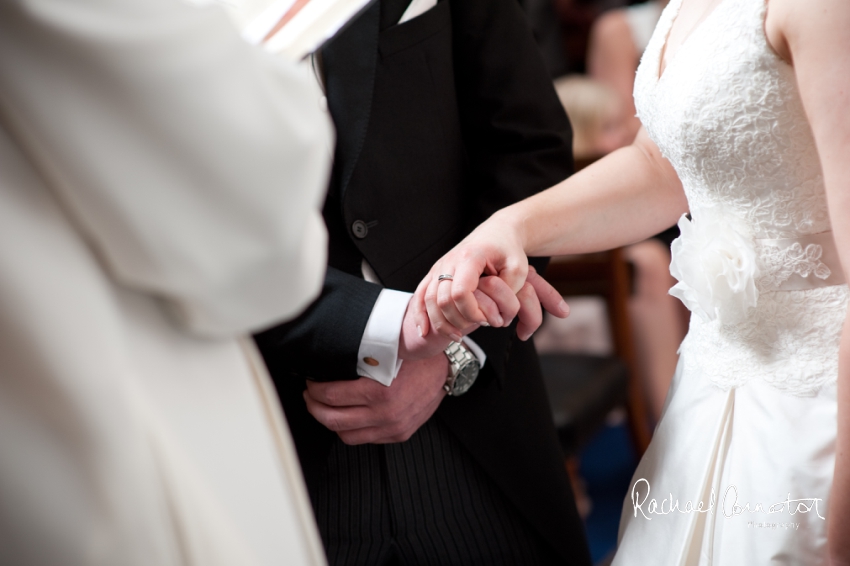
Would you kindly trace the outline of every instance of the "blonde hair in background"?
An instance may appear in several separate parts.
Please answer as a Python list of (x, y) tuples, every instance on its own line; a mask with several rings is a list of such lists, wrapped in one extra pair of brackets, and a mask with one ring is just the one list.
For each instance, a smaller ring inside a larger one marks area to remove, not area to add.
[(582, 75), (568, 75), (555, 80), (554, 84), (557, 94), (569, 117), (573, 128), (573, 152), (577, 159), (597, 157), (616, 148), (599, 147), (607, 145), (599, 142), (607, 123), (619, 119), (622, 111), (620, 102), (616, 92), (605, 84)]

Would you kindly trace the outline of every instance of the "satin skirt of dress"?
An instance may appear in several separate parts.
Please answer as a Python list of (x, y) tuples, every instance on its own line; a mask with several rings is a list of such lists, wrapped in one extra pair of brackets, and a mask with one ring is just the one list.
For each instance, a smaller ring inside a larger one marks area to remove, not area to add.
[(651, 442), (634, 475), (621, 515), (619, 543), (613, 566), (745, 565), (778, 564), (801, 566), (826, 564), (826, 517), (834, 465), (837, 407), (835, 384), (824, 388), (814, 396), (803, 397), (781, 392), (756, 377), (741, 387), (723, 391), (703, 376), (685, 373), (680, 358), (662, 417)]

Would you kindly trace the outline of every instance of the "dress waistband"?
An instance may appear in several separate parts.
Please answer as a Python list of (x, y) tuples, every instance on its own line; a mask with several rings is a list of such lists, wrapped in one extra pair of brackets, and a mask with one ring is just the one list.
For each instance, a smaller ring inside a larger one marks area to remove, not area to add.
[(706, 321), (719, 319), (722, 325), (739, 323), (747, 319), (752, 308), (756, 307), (760, 292), (807, 290), (840, 285), (845, 281), (831, 231), (785, 239), (754, 239), (746, 223), (718, 209), (704, 209), (693, 220), (684, 214), (678, 224), (681, 234), (672, 244), (671, 273), (679, 282), (670, 290), (670, 294), (682, 300), (687, 307)]
[(832, 232), (827, 232), (783, 239), (755, 239), (754, 243), (761, 263), (761, 275), (758, 279), (758, 286), (767, 291), (787, 291), (806, 290), (844, 284), (845, 280)]

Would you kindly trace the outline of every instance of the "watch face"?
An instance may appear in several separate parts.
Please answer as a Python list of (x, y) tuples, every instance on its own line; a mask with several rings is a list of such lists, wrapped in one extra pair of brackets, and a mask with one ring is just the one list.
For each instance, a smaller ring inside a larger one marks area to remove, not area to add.
[(477, 361), (473, 361), (466, 364), (461, 368), (452, 385), (452, 395), (456, 396), (461, 395), (469, 390), (477, 378), (480, 369), (480, 365)]

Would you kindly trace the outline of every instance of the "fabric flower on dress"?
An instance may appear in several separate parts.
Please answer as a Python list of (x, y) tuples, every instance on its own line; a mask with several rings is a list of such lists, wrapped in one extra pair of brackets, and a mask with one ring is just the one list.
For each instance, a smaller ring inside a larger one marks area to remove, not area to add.
[(746, 224), (715, 209), (703, 209), (692, 221), (684, 214), (678, 224), (681, 234), (672, 244), (671, 274), (679, 281), (670, 291), (671, 295), (678, 298), (694, 313), (701, 317), (704, 321), (719, 320), (721, 324), (734, 324), (743, 320), (751, 308), (756, 306), (759, 294), (756, 283), (759, 272), (755, 247)]

